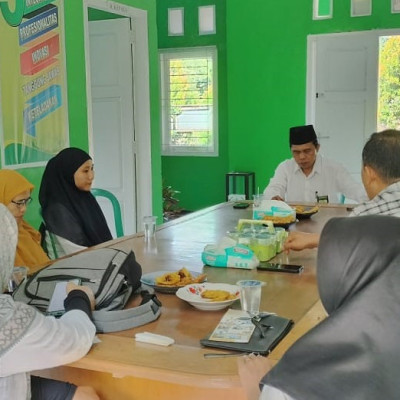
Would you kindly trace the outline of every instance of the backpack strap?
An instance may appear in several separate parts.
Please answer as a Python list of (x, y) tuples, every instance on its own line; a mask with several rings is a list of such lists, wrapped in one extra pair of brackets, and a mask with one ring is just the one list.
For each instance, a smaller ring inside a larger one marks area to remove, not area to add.
[(155, 320), (161, 315), (161, 303), (155, 294), (154, 289), (145, 285), (143, 285), (134, 292), (142, 295), (142, 301), (140, 305), (136, 307), (120, 310), (114, 310), (110, 311), (104, 310), (92, 311), (93, 321), (95, 325), (98, 333), (106, 333), (129, 329), (146, 324)]

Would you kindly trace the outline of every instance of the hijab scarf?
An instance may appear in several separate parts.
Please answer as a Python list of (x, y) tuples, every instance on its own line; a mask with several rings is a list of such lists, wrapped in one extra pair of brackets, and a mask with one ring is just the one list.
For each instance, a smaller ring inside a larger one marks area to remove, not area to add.
[(318, 284), (321, 300), (329, 316), (322, 322), (297, 341), (287, 352), (278, 364), (260, 382), (278, 388), (297, 400), (335, 399), (348, 400), (361, 399), (365, 400), (388, 399), (398, 399), (400, 391), (400, 381), (397, 376), (400, 369), (400, 230), (400, 219), (395, 217), (371, 216), (332, 219), (324, 226), (319, 245), (317, 267)]
[(42, 213), (48, 230), (59, 236), (76, 243), (76, 240), (73, 233), (67, 224), (61, 225), (54, 220), (51, 213), (46, 211), (53, 205), (62, 205), (78, 222), (86, 237), (86, 243), (77, 243), (88, 247), (113, 239), (105, 218), (101, 209), (95, 198), (90, 191), (83, 191), (78, 189), (75, 184), (74, 175), (79, 167), (91, 158), (87, 153), (80, 149), (76, 148), (66, 148), (60, 152), (48, 162), (44, 172), (40, 189), (39, 198), (42, 209)]
[(22, 336), (26, 333), (35, 316), (35, 309), (22, 303), (14, 303), (11, 296), (2, 294), (7, 285), (12, 273), (18, 236), (17, 232), (17, 227), (15, 219), (4, 205), (0, 203), (0, 285), (1, 289), (0, 296), (0, 358), (9, 349), (19, 341)]
[[(39, 267), (50, 261), (40, 244), (41, 237), (39, 232), (37, 231), (24, 220), (23, 220), (18, 226), (18, 242), (14, 265), (17, 266), (26, 266), (30, 268), (30, 273), (35, 272)], [(0, 202), (6, 206), (11, 203), (11, 200), (16, 196), (26, 191), (32, 191), (34, 187), (26, 178), (14, 170), (2, 169), (4, 170), (0, 170)]]

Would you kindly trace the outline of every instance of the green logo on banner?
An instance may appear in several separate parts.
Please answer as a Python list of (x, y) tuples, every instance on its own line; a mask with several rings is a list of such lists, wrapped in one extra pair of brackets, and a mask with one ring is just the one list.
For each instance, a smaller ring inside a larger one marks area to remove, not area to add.
[(23, 16), (53, 2), (55, 0), (15, 0), (15, 5), (14, 10), (10, 10), (9, 6), (8, 1), (0, 1), (0, 9), (2, 13), (4, 18), (9, 25), (13, 26), (17, 26), (21, 23)]
[(15, 9), (12, 11), (9, 6), (8, 1), (0, 1), (0, 9), (2, 13), (4, 18), (9, 25), (14, 26), (18, 26), (21, 22), (24, 14), (25, 6), (25, 0), (15, 0)]

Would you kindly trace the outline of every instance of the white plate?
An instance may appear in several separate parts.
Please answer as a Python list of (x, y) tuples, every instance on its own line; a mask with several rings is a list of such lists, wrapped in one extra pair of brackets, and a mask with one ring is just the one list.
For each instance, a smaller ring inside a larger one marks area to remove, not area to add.
[[(154, 280), (158, 277), (167, 273), (172, 273), (177, 271), (168, 270), (164, 270), (162, 271), (158, 271), (149, 273), (142, 275), (141, 280), (141, 282), (149, 286), (154, 287), (155, 290), (161, 293), (176, 293), (177, 290), (183, 286), (172, 286), (156, 285)], [(192, 271), (189, 271), (194, 278), (195, 278), (202, 274)]]
[[(186, 301), (194, 307), (201, 310), (214, 311), (223, 309), (229, 306), (235, 301), (240, 298), (240, 290), (237, 285), (233, 285), (221, 283), (201, 283), (199, 284), (191, 284), (179, 289), (175, 294), (182, 300)], [(229, 292), (235, 295), (235, 298), (233, 299), (222, 301), (212, 301), (201, 297), (201, 293), (206, 290), (224, 290)]]

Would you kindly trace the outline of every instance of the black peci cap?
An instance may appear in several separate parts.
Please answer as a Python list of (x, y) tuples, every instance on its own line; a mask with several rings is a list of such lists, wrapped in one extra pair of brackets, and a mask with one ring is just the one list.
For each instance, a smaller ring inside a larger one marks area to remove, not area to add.
[(304, 126), (299, 126), (290, 128), (290, 136), (289, 140), (290, 146), (295, 145), (299, 145), (311, 142), (313, 142), (317, 141), (317, 138), (313, 125), (306, 125)]

